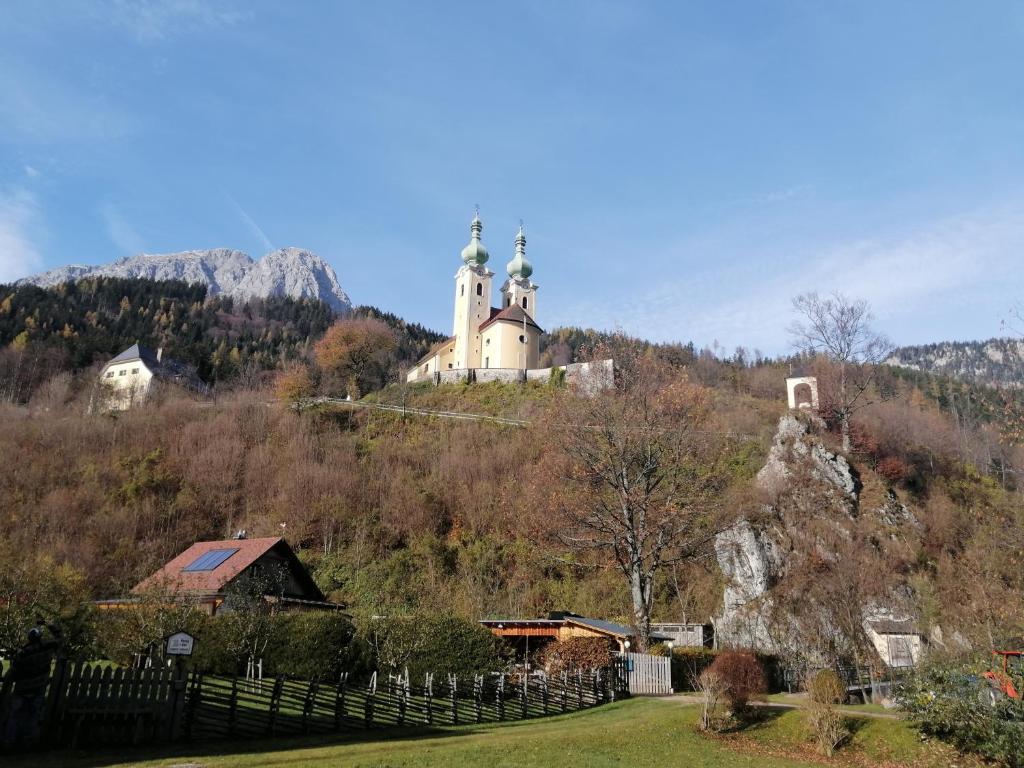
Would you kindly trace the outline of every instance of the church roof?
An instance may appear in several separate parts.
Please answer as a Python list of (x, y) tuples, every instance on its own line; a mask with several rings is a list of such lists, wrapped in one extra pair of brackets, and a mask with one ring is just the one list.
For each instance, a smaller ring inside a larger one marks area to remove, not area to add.
[(513, 304), (499, 311), (497, 308), (492, 308), (490, 319), (484, 321), (479, 327), (480, 332), (495, 322), (501, 321), (514, 323), (518, 325), (522, 325), (525, 319), (526, 325), (535, 328), (538, 332), (543, 333), (543, 330), (519, 304)]
[(429, 348), (428, 352), (417, 361), (416, 366), (420, 365), (438, 353), (446, 346), (456, 341), (456, 337), (452, 336), (442, 341), (436, 343)]

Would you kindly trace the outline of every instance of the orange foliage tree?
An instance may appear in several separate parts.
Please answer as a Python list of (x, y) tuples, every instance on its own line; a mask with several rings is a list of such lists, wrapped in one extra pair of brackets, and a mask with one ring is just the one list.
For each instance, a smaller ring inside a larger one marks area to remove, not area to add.
[(390, 359), (398, 343), (394, 331), (381, 321), (374, 319), (344, 319), (333, 324), (314, 348), (317, 363), (325, 375), (325, 383), (330, 391), (340, 391), (343, 387), (350, 397), (356, 398), (365, 392), (379, 388), (385, 384)]

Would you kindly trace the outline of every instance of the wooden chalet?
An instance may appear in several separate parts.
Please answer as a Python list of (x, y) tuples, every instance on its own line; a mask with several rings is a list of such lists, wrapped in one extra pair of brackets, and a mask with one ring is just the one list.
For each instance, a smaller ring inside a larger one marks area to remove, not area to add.
[(286, 610), (341, 610), (344, 606), (328, 602), (306, 569), (283, 538), (266, 538), (248, 539), (239, 537), (225, 540), (197, 542), (131, 589), (132, 597), (126, 599), (98, 601), (100, 608), (113, 608), (138, 602), (140, 596), (149, 593), (166, 594), (193, 601), (210, 615), (215, 615), (220, 611), (231, 588), (243, 575), (257, 573), (262, 569), (284, 569), (284, 584), (280, 593), (266, 596), (267, 601), (280, 602), (280, 607)]
[(566, 612), (552, 612), (547, 618), (529, 619), (491, 619), (479, 621), (483, 626), (515, 648), (517, 658), (528, 659), (537, 650), (549, 642), (577, 637), (600, 638), (606, 639), (617, 652), (626, 652), (630, 646), (636, 644), (636, 633), (631, 627), (607, 621), (589, 618)]

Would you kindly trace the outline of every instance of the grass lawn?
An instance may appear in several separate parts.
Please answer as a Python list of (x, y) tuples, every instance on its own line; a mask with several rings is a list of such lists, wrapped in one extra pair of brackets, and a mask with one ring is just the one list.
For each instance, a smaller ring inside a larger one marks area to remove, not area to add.
[[(540, 766), (584, 766), (591, 768), (610, 766), (713, 768), (738, 765), (765, 768), (793, 768), (823, 764), (806, 750), (800, 712), (779, 710), (747, 734), (715, 738), (704, 736), (694, 729), (698, 709), (669, 699), (634, 699), (574, 714), (516, 723), (439, 729), (427, 734), (422, 731), (356, 733), (348, 737), (254, 741), (230, 744), (203, 743), (171, 751), (120, 752), (85, 756), (66, 753), (8, 760), (10, 768), (64, 768), (97, 768), (101, 766), (172, 766), (192, 763), (208, 768), (241, 766), (302, 768), (306, 766), (385, 766), (395, 768), (418, 766)], [(951, 753), (941, 749), (936, 762), (908, 724), (898, 720), (864, 720), (850, 749), (855, 762), (837, 761), (828, 765), (865, 764), (903, 765), (918, 768), (951, 765)]]

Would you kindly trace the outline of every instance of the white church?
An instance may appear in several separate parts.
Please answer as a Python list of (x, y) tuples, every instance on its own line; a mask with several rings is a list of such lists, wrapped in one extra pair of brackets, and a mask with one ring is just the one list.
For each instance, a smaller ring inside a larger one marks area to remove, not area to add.
[(483, 226), (478, 213), (471, 222), (471, 241), (461, 252), (462, 264), (455, 275), (453, 336), (434, 346), (407, 374), (407, 382), (431, 379), (438, 382), (467, 378), (474, 380), (521, 380), (538, 367), (540, 339), (543, 331), (536, 321), (538, 285), (531, 280), (533, 267), (526, 257), (526, 237), (521, 225), (515, 240), (514, 256), (506, 266), (507, 278), (501, 286), (501, 307), (491, 307), (493, 272), (486, 267), (490, 255), (481, 240)]

